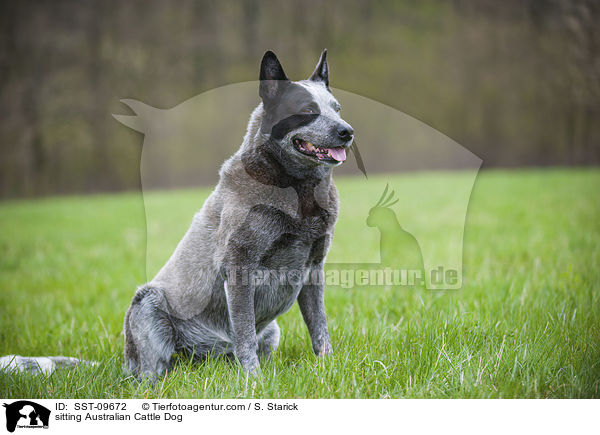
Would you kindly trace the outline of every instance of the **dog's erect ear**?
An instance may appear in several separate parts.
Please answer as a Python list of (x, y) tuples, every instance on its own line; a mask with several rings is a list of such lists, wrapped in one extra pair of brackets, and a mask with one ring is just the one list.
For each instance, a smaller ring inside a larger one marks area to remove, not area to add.
[(329, 89), (329, 70), (326, 58), (327, 54), (327, 49), (324, 49), (321, 55), (318, 63), (314, 71), (310, 77), (309, 80), (313, 81), (322, 82), (324, 83), (327, 89)]
[(267, 105), (278, 97), (289, 83), (289, 81), (280, 63), (275, 54), (271, 51), (267, 51), (264, 55), (261, 64), (259, 77), (260, 83), (259, 90), (259, 94), (266, 106)]

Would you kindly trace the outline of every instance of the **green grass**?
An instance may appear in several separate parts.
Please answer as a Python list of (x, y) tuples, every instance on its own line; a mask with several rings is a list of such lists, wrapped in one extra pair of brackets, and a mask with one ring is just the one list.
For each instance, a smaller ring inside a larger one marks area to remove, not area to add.
[[(326, 304), (335, 354), (323, 360), (316, 360), (297, 306), (280, 318), (282, 338), (275, 358), (263, 364), (263, 377), (249, 381), (237, 366), (218, 359), (197, 365), (181, 359), (170, 374), (155, 386), (136, 382), (122, 374), (122, 320), (136, 286), (144, 282), (146, 229), (143, 203), (140, 193), (0, 202), (0, 355), (66, 355), (101, 361), (100, 367), (58, 371), (48, 377), (0, 374), (0, 397), (32, 397), (99, 398), (132, 397), (214, 398), (263, 397), (373, 398), (394, 397), (429, 398), (600, 398), (600, 170), (558, 170), (483, 171), (477, 179), (470, 203), (464, 240), (464, 280), (462, 290), (439, 291), (375, 288), (327, 288)], [(166, 258), (209, 190), (151, 193), (165, 216), (150, 223), (156, 256)], [(352, 226), (351, 219), (365, 219), (352, 211), (363, 182), (360, 178), (341, 178), (337, 181), (343, 206), (332, 253), (365, 249), (354, 231), (341, 231)], [(416, 180), (442, 180), (450, 185), (465, 176), (459, 173), (419, 174), (374, 178), (402, 185)], [(403, 201), (398, 214), (411, 215), (410, 201)], [(421, 218), (443, 223), (444, 217), (431, 213)]]

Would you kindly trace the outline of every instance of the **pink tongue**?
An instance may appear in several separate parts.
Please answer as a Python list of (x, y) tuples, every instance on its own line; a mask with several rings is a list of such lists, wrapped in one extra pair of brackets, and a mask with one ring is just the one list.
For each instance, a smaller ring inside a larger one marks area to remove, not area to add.
[(344, 148), (339, 147), (337, 148), (330, 148), (329, 150), (332, 157), (336, 160), (342, 162), (346, 160), (346, 149)]

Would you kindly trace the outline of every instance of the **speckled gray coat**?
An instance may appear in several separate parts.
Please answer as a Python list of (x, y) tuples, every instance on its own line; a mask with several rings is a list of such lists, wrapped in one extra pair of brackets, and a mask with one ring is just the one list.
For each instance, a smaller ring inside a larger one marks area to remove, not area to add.
[[(324, 308), (323, 264), (332, 239), (338, 211), (338, 195), (331, 176), (331, 168), (342, 163), (353, 136), (352, 128), (339, 116), (339, 105), (329, 90), (328, 68), (324, 51), (312, 76), (307, 81), (289, 82), (275, 54), (267, 51), (261, 64), (259, 93), (262, 100), (251, 116), (242, 146), (221, 168), (219, 183), (194, 218), (191, 226), (168, 261), (152, 281), (138, 289), (125, 318), (125, 360), (127, 368), (137, 374), (154, 378), (165, 373), (175, 352), (188, 352), (199, 358), (212, 354), (225, 354), (237, 358), (245, 370), (256, 374), (259, 368), (259, 356), (269, 357), (277, 348), (280, 331), (275, 319), (298, 301), (316, 354), (332, 352)], [(318, 151), (306, 150), (314, 144)]]

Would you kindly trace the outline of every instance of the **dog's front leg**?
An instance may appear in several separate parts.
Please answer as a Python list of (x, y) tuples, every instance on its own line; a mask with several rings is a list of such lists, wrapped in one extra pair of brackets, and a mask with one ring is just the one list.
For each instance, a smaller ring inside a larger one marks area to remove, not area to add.
[(225, 284), (225, 288), (230, 319), (233, 331), (234, 353), (245, 371), (256, 374), (260, 368), (259, 362), (257, 354), (258, 348), (258, 344), (256, 332), (254, 306), (254, 288), (251, 282), (247, 278), (242, 276), (244, 272), (241, 269), (233, 268), (238, 270), (228, 272), (228, 278)]
[[(243, 224), (233, 231), (227, 242), (227, 248), (224, 263), (226, 278), (226, 295), (229, 314), (233, 334), (234, 354), (247, 372), (257, 373), (260, 368), (258, 357), (258, 344), (256, 328), (254, 297), (255, 288), (254, 277), (259, 268), (259, 261), (264, 255), (267, 249), (282, 235), (281, 222), (286, 220), (285, 215), (279, 210), (265, 205), (256, 205), (249, 210)], [(229, 214), (236, 215), (241, 212), (236, 209), (230, 209)], [(223, 222), (227, 222), (228, 214), (224, 212)]]
[[(332, 352), (332, 348), (327, 325), (324, 302), (324, 280), (320, 279), (315, 282), (311, 281), (317, 274), (310, 273), (309, 280), (302, 288), (298, 296), (298, 303), (302, 314), (310, 335), (314, 352), (319, 356), (323, 356)], [(322, 267), (316, 270), (323, 279), (323, 271)]]

